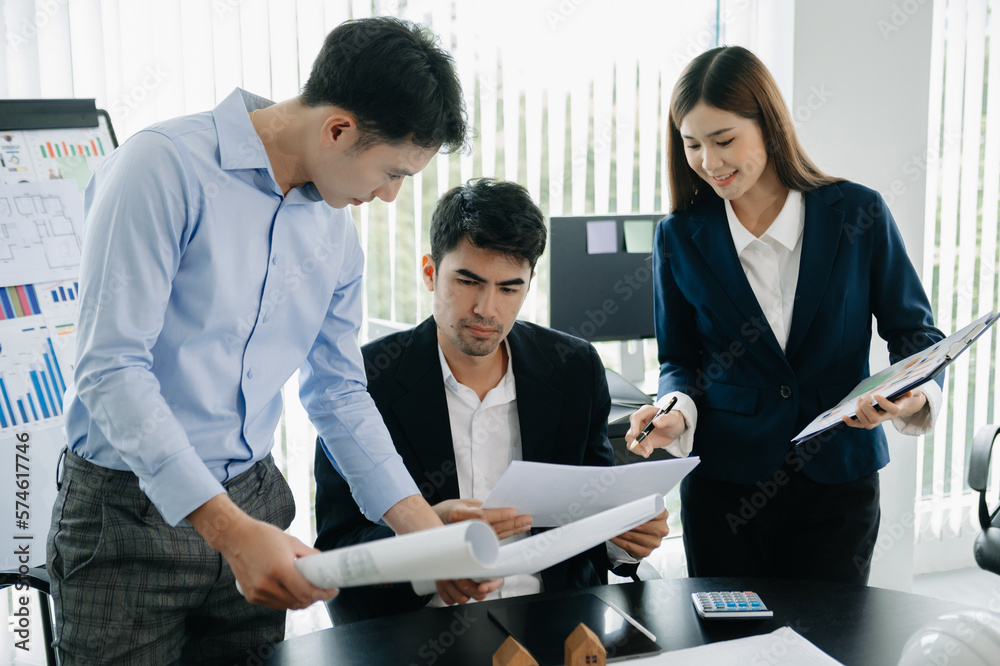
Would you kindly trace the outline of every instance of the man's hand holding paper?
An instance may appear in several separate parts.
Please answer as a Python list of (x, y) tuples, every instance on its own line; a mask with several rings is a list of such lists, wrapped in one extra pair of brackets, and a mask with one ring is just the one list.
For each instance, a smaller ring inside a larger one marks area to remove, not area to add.
[[(519, 515), (516, 509), (509, 508), (481, 509), (482, 501), (477, 499), (455, 499), (441, 502), (432, 506), (435, 512), (445, 524), (449, 524), (469, 520), (481, 520), (487, 522), (496, 531), (498, 539), (504, 539), (530, 530), (531, 516)], [(446, 605), (463, 604), (472, 599), (482, 601), (489, 594), (502, 586), (503, 578), (478, 583), (468, 579), (436, 581), (436, 589), (442, 600)]]
[(636, 527), (629, 531), (611, 539), (610, 542), (622, 549), (635, 559), (641, 559), (648, 556), (661, 545), (662, 541), (669, 533), (669, 529), (667, 525), (668, 511), (665, 510), (653, 519)]
[(530, 530), (532, 520), (530, 515), (520, 515), (516, 509), (510, 508), (500, 508), (482, 509), (482, 500), (474, 499), (455, 499), (443, 501), (432, 506), (435, 512), (445, 524), (469, 520), (483, 520), (492, 526), (501, 540)]

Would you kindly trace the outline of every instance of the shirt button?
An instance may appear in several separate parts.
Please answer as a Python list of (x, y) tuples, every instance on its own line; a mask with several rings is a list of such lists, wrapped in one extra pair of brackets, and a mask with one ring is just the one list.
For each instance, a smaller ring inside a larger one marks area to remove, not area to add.
[(275, 254), (274, 254), (271, 259), (271, 264), (273, 265), (277, 265), (278, 259), (277, 255)]
[(792, 395), (792, 389), (787, 386), (782, 386), (780, 389), (780, 393), (781, 397), (785, 399), (789, 399)]
[(268, 322), (270, 318), (270, 314), (269, 313), (265, 313), (262, 317), (262, 323), (266, 323)]
[(252, 369), (248, 369), (246, 373), (246, 375), (247, 379), (251, 379), (254, 377), (254, 373)]

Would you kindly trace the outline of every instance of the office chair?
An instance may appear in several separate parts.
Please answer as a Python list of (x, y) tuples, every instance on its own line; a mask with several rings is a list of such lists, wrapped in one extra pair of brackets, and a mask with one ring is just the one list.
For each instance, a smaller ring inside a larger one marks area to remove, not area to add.
[(991, 451), (995, 440), (1000, 433), (1000, 426), (992, 423), (982, 427), (975, 436), (970, 457), (968, 477), (969, 486), (980, 494), (979, 505), (979, 520), (982, 532), (976, 539), (974, 545), (974, 557), (980, 568), (1000, 575), (1000, 511), (1000, 507), (990, 512), (986, 497), (989, 475)]
[(55, 651), (52, 646), (55, 626), (49, 601), (50, 597), (50, 577), (44, 566), (30, 568), (27, 574), (23, 575), (17, 570), (13, 569), (0, 572), (0, 590), (20, 584), (25, 585), (39, 592), (39, 610), (44, 617), (41, 622), (42, 626), (46, 662), (47, 666), (58, 666), (58, 660)]

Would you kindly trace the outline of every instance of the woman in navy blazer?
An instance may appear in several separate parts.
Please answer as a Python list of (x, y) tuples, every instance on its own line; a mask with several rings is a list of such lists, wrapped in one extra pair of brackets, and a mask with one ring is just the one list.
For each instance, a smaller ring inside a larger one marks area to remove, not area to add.
[[(858, 419), (794, 448), (790, 440), (817, 415), (835, 404), (870, 373), (868, 361), (873, 315), (894, 362), (941, 340), (925, 293), (884, 200), (876, 191), (824, 174), (807, 157), (797, 139), (787, 108), (770, 73), (752, 53), (740, 47), (720, 47), (700, 55), (689, 65), (674, 88), (670, 109), (669, 160), (672, 214), (658, 224), (655, 236), (655, 319), (660, 361), (659, 402), (679, 396), (678, 409), (657, 419), (654, 431), (636, 450), (645, 456), (657, 445), (701, 456), (701, 463), (681, 486), (682, 524), (690, 576), (755, 576), (818, 579), (866, 583), (880, 517), (878, 471), (889, 462), (886, 439), (879, 424), (891, 419), (903, 433), (919, 434), (931, 428), (941, 401), (940, 388), (931, 381), (892, 402), (879, 395), (858, 401)], [(628, 439), (635, 437), (656, 411), (650, 406), (634, 414)]]

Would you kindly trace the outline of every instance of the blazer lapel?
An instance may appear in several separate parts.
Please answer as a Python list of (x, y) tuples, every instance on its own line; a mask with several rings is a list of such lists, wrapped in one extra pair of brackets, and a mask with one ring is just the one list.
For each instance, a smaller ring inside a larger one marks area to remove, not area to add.
[(844, 211), (830, 205), (843, 197), (838, 187), (833, 186), (807, 192), (804, 197), (805, 216), (800, 266), (789, 337), (786, 347), (786, 355), (790, 360), (801, 345), (818, 308), (823, 294), (827, 286), (838, 249), (845, 217)]
[[(457, 498), (459, 494), (457, 476), (454, 472), (455, 458), (443, 378), (437, 350), (436, 325), (433, 318), (429, 318), (414, 329), (411, 339), (400, 359), (396, 373), (396, 381), (409, 390), (391, 406), (401, 428), (405, 432), (408, 445), (429, 476), (425, 480), (414, 475), (418, 485), (428, 480), (444, 479), (437, 491), (441, 498)], [(444, 471), (446, 461), (453, 471), (449, 474)]]
[(551, 460), (554, 443), (559, 434), (557, 420), (552, 416), (561, 413), (562, 393), (548, 381), (555, 369), (537, 346), (528, 329), (516, 321), (507, 338), (510, 344), (512, 359), (512, 366), (515, 382), (517, 406), (523, 459), (527, 461), (544, 462)]
[[(719, 282), (723, 293), (727, 295), (735, 310), (733, 318), (741, 318), (745, 321), (753, 321), (766, 322), (767, 320), (751, 287), (737, 255), (728, 225), (723, 202), (713, 202), (713, 209), (710, 214), (701, 218), (700, 228), (692, 236), (692, 240), (702, 255), (706, 264)], [(785, 357), (771, 329), (768, 325), (761, 333), (762, 338), (779, 357)]]

